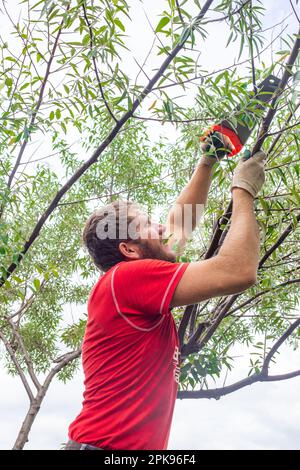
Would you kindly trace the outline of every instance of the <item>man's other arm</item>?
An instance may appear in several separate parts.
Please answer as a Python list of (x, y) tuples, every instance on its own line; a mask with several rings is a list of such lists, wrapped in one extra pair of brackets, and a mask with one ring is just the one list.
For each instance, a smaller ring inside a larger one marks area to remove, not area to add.
[(208, 260), (190, 263), (178, 284), (173, 296), (171, 307), (193, 304), (212, 297), (238, 293), (246, 289), (255, 283), (256, 279), (259, 260), (259, 230), (254, 211), (254, 198), (264, 182), (264, 156), (262, 152), (251, 158), (251, 162), (241, 162), (236, 170), (232, 186), (233, 208), (231, 224), (229, 231), (219, 252), (216, 256)]

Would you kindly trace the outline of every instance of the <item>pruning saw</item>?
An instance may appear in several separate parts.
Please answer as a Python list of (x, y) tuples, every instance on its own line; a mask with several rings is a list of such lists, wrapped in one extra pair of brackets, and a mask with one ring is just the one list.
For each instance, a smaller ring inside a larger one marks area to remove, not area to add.
[[(234, 126), (229, 120), (225, 119), (206, 130), (200, 138), (200, 142), (207, 142), (206, 152), (211, 152), (219, 158), (227, 154), (228, 157), (232, 157), (241, 151), (256, 124), (255, 120), (251, 119), (247, 121), (247, 116), (245, 115), (241, 122), (237, 122)], [(248, 97), (254, 99), (258, 102), (254, 105), (254, 109), (262, 109), (270, 102), (279, 86), (280, 79), (272, 75), (270, 75), (257, 86), (257, 92), (255, 96)], [(229, 155), (224, 146), (224, 145), (217, 133), (224, 135), (229, 139), (233, 149)], [(236, 108), (236, 112), (240, 112), (240, 107)]]

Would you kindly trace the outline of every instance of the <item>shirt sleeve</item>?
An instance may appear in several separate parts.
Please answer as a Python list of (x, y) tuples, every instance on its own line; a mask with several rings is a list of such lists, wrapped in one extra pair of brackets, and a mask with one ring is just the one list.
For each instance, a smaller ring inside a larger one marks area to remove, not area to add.
[(166, 315), (170, 309), (170, 304), (175, 290), (179, 282), (189, 263), (173, 263), (166, 261), (151, 259), (145, 259), (126, 262), (122, 262), (113, 269), (111, 280), (111, 284), (113, 299), (116, 307), (119, 312), (130, 314), (143, 314), (149, 316)]

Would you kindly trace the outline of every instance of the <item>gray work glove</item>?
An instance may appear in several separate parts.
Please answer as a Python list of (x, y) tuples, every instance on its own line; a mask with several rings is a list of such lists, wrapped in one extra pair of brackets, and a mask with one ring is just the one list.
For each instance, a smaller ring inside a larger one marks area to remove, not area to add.
[[(226, 151), (224, 152), (220, 152), (214, 152), (214, 147), (211, 140), (209, 134), (205, 141), (201, 145), (201, 149), (204, 154), (201, 159), (201, 163), (211, 167), (218, 161), (222, 159), (226, 155)], [(228, 137), (218, 132), (214, 132), (214, 138), (218, 145), (225, 149), (228, 149), (229, 154), (233, 149), (230, 141)], [(221, 156), (217, 156), (217, 153), (220, 155)]]
[(255, 198), (262, 187), (265, 180), (265, 172), (264, 168), (266, 161), (266, 155), (263, 151), (259, 151), (252, 158), (243, 157), (240, 161), (235, 169), (232, 181), (231, 189), (236, 187), (244, 189), (247, 191)]

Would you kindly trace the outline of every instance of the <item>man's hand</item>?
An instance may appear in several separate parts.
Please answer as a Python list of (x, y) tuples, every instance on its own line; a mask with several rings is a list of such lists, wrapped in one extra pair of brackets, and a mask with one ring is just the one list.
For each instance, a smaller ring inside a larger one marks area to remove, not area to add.
[(255, 198), (263, 185), (265, 178), (265, 172), (264, 168), (266, 160), (266, 154), (262, 151), (258, 151), (253, 157), (249, 158), (244, 157), (241, 159), (234, 172), (231, 189), (236, 188), (241, 188), (245, 190), (249, 193)]
[(201, 145), (201, 149), (204, 154), (200, 161), (204, 164), (212, 167), (215, 163), (223, 158), (227, 154), (225, 153), (229, 153), (234, 149), (228, 137), (218, 132), (213, 132), (213, 134), (207, 136)]

